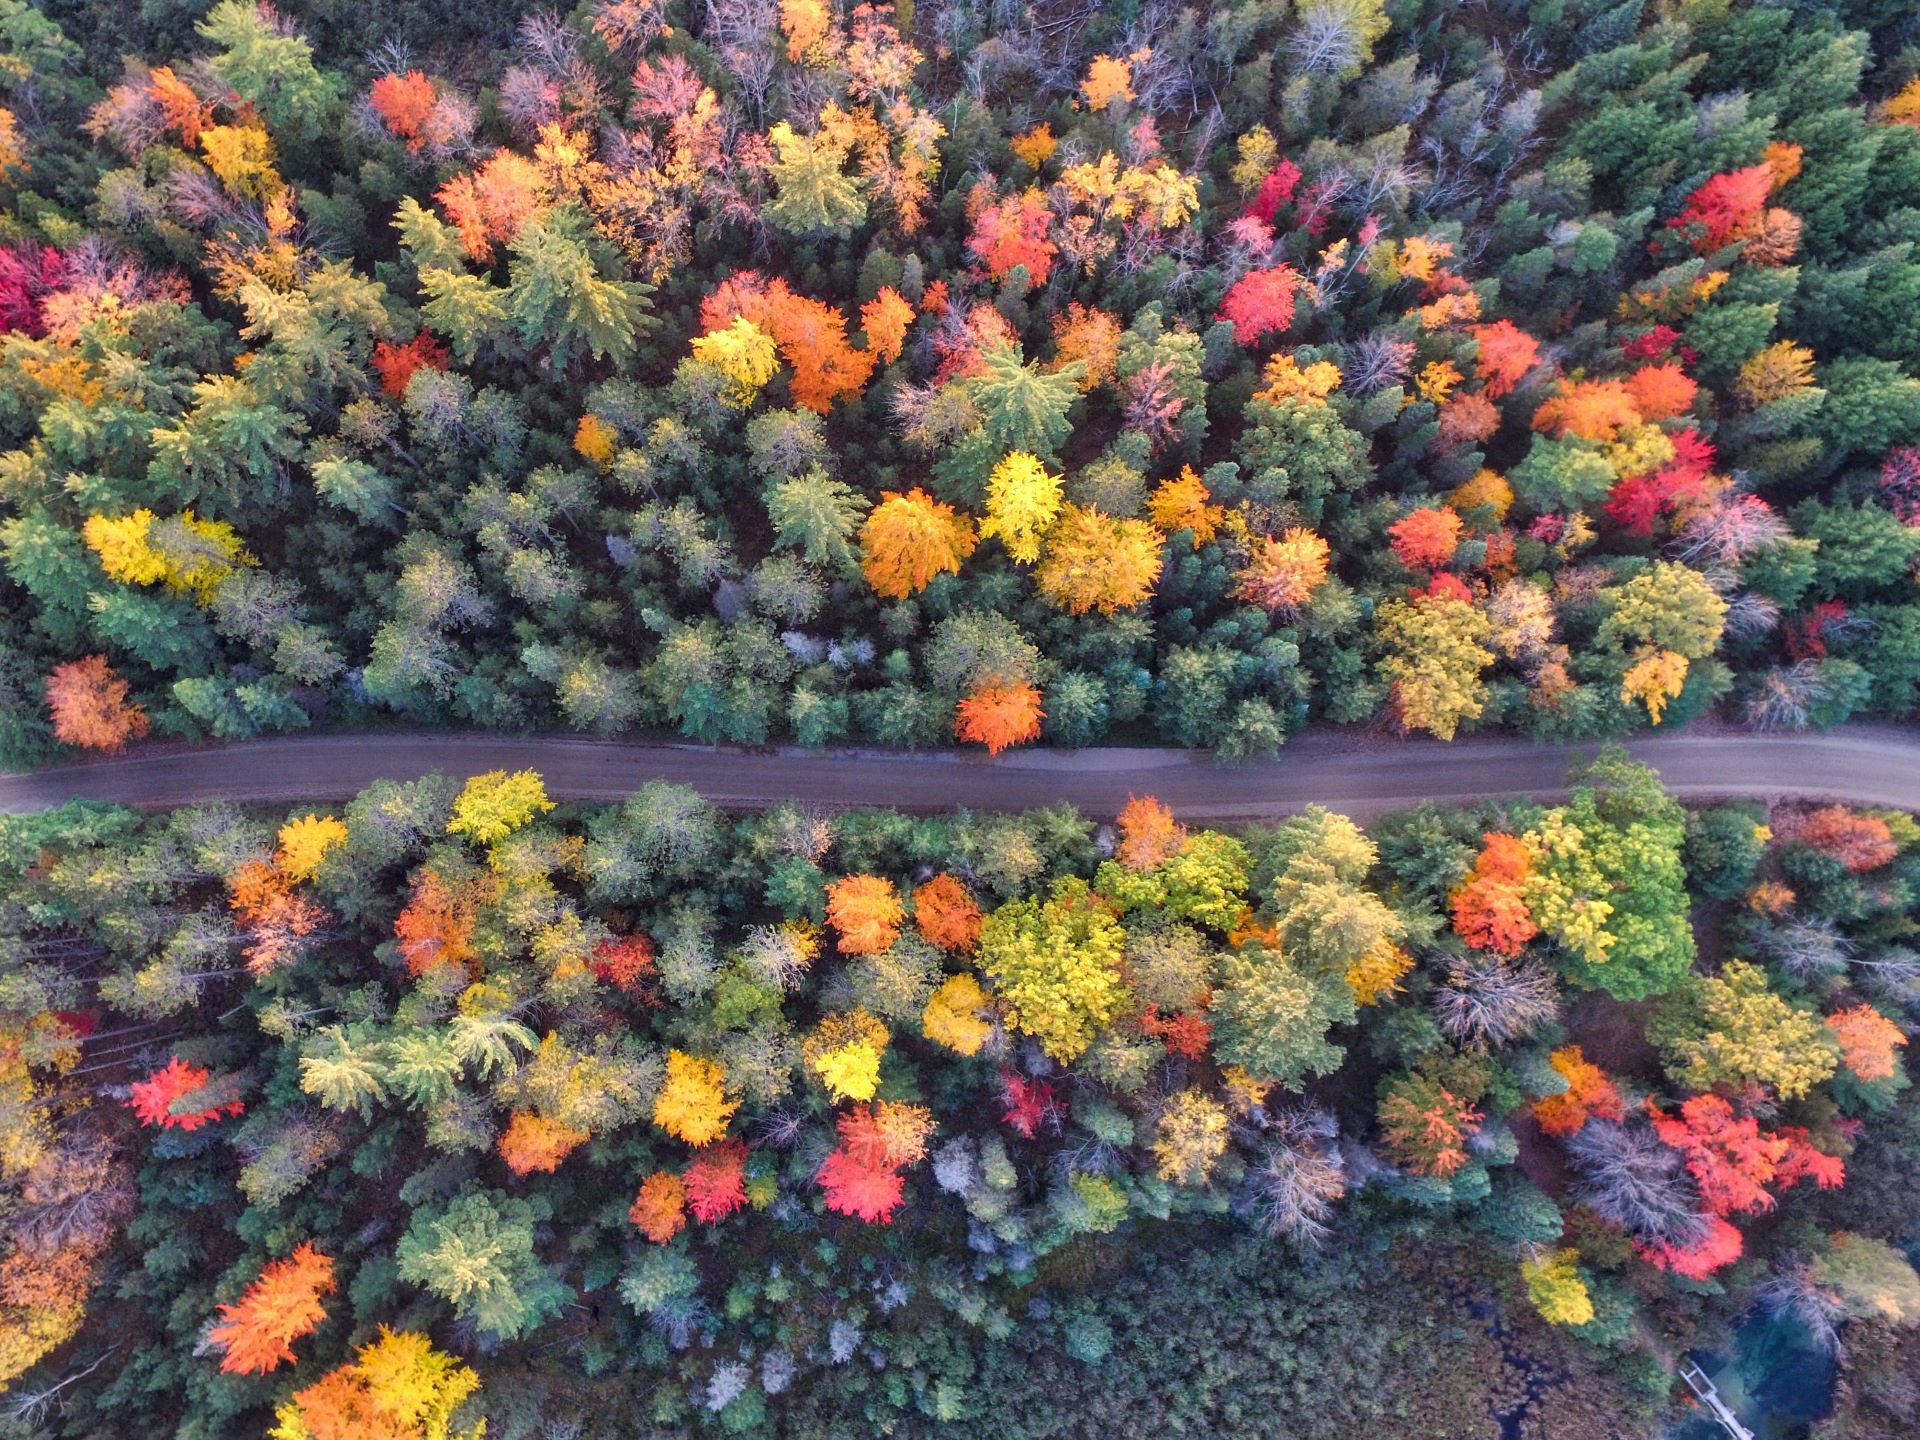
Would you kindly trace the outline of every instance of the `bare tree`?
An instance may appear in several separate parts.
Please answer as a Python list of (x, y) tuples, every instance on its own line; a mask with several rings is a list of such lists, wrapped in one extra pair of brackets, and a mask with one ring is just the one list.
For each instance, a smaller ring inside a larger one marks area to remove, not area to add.
[(1330, 1113), (1315, 1106), (1271, 1115), (1260, 1137), (1256, 1160), (1249, 1166), (1236, 1208), (1262, 1226), (1267, 1235), (1286, 1238), (1302, 1246), (1320, 1245), (1330, 1234), (1334, 1205), (1348, 1191), (1346, 1168), (1337, 1142), (1338, 1126)]
[(1567, 1144), (1578, 1173), (1571, 1192), (1598, 1215), (1641, 1238), (1685, 1249), (1698, 1243), (1707, 1234), (1707, 1219), (1681, 1152), (1663, 1144), (1644, 1123), (1624, 1125), (1592, 1118)]
[(1558, 1010), (1558, 987), (1551, 973), (1534, 963), (1511, 961), (1498, 956), (1476, 954), (1453, 964), (1446, 985), (1434, 994), (1433, 1005), (1439, 1025), (1457, 1043), (1478, 1049), (1497, 1048), (1554, 1019)]

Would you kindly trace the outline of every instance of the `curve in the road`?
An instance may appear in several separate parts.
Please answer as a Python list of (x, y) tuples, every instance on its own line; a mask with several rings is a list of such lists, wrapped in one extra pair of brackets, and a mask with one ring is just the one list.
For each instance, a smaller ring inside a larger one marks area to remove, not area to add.
[[(215, 746), (160, 748), (28, 774), (0, 776), (0, 811), (28, 813), (80, 798), (156, 809), (212, 801), (298, 804), (344, 799), (378, 779), (410, 779), (436, 771), (460, 778), (496, 769), (537, 769), (558, 800), (619, 800), (654, 778), (688, 785), (729, 809), (757, 809), (788, 800), (820, 808), (883, 806), (925, 813), (957, 807), (1006, 812), (1067, 803), (1092, 816), (1111, 816), (1134, 794), (1153, 794), (1187, 819), (1213, 822), (1281, 816), (1312, 804), (1363, 817), (1423, 802), (1562, 793), (1570, 766), (1596, 752), (1595, 745), (1538, 745), (1511, 739), (1357, 745), (1348, 736), (1308, 731), (1272, 759), (1227, 768), (1191, 751), (1101, 748), (1072, 754), (1025, 749), (991, 760), (977, 754), (783, 749), (747, 750), (550, 736), (516, 737), (458, 733), (379, 732), (279, 738)], [(1920, 731), (1852, 725), (1824, 735), (1679, 734), (1630, 740), (1628, 751), (1660, 772), (1669, 790), (1684, 798), (1823, 799), (1920, 811)]]

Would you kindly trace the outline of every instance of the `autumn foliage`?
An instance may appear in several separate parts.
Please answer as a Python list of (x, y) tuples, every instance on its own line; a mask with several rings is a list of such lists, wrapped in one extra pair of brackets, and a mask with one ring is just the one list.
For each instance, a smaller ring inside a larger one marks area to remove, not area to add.
[(1299, 276), (1290, 267), (1282, 266), (1253, 270), (1236, 282), (1227, 292), (1220, 305), (1219, 318), (1233, 324), (1235, 340), (1243, 345), (1253, 345), (1269, 335), (1285, 333), (1293, 324)]
[(866, 518), (861, 531), (862, 569), (873, 589), (889, 599), (904, 599), (925, 588), (938, 575), (956, 573), (979, 542), (971, 519), (916, 487), (904, 493), (885, 492)]
[(1506, 956), (1515, 956), (1539, 932), (1526, 900), (1525, 885), (1533, 862), (1525, 843), (1510, 834), (1490, 832), (1483, 837), (1483, 848), (1464, 884), (1451, 896), (1454, 930), (1470, 944)]
[(888, 949), (897, 938), (905, 913), (904, 907), (892, 882), (884, 877), (869, 875), (854, 875), (835, 881), (827, 890), (827, 920), (836, 932), (840, 950), (849, 955), (873, 954)]
[(685, 1227), (686, 1192), (683, 1178), (670, 1172), (656, 1171), (645, 1177), (628, 1213), (628, 1219), (656, 1244), (666, 1244)]
[(1624, 1101), (1618, 1088), (1599, 1067), (1586, 1060), (1578, 1044), (1554, 1050), (1549, 1058), (1552, 1068), (1566, 1080), (1568, 1087), (1565, 1091), (1538, 1099), (1533, 1104), (1533, 1115), (1546, 1134), (1562, 1138), (1577, 1134), (1592, 1117), (1618, 1122), (1625, 1118)]
[(1329, 550), (1326, 540), (1306, 529), (1293, 526), (1278, 538), (1267, 536), (1255, 543), (1246, 565), (1236, 576), (1236, 594), (1277, 614), (1289, 615), (1303, 607), (1328, 576)]
[[(223, 1116), (237, 1116), (244, 1112), (244, 1104), (236, 1099), (219, 1099), (210, 1092), (211, 1071), (191, 1065), (174, 1055), (165, 1066), (130, 1086), (128, 1103), (144, 1125), (192, 1132)], [(182, 1108), (182, 1102), (189, 1099), (199, 1099), (199, 1105)]]
[(221, 1323), (208, 1331), (208, 1340), (222, 1352), (221, 1370), (228, 1373), (264, 1374), (296, 1359), (290, 1343), (312, 1332), (327, 1316), (320, 1298), (335, 1289), (334, 1263), (310, 1242), (303, 1242), (287, 1258), (269, 1263), (236, 1303), (221, 1306)]
[(1391, 526), (1388, 531), (1395, 556), (1409, 569), (1435, 569), (1451, 562), (1458, 547), (1462, 524), (1460, 517), (1454, 510), (1438, 507), (1424, 507), (1413, 511)]
[(452, 360), (446, 347), (429, 332), (422, 330), (403, 346), (384, 340), (376, 344), (371, 361), (386, 394), (396, 399), (404, 399), (413, 375), (422, 368), (444, 372)]
[(653, 1113), (653, 1123), (690, 1146), (705, 1146), (723, 1137), (740, 1101), (728, 1099), (725, 1089), (725, 1070), (719, 1063), (674, 1049), (668, 1052), (666, 1080), (656, 1100)]
[(588, 1132), (568, 1126), (551, 1118), (527, 1111), (518, 1111), (511, 1116), (508, 1126), (500, 1137), (497, 1148), (502, 1159), (515, 1175), (554, 1172), (563, 1160), (589, 1138)]
[(1383, 1138), (1393, 1158), (1415, 1174), (1445, 1177), (1453, 1174), (1468, 1162), (1466, 1143), (1479, 1130), (1483, 1117), (1479, 1110), (1440, 1083), (1423, 1076), (1407, 1074), (1385, 1085), (1378, 1114)]
[(954, 953), (970, 952), (977, 942), (983, 918), (979, 907), (963, 883), (953, 875), (942, 873), (915, 887), (912, 893), (913, 918), (923, 938), (942, 949)]
[(1039, 690), (1027, 683), (988, 682), (960, 701), (956, 711), (955, 733), (961, 740), (985, 745), (990, 754), (997, 754), (1003, 749), (1038, 738), (1044, 717)]
[(731, 276), (701, 303), (702, 330), (711, 335), (743, 317), (773, 338), (781, 357), (791, 370), (790, 391), (795, 404), (824, 415), (838, 402), (859, 393), (866, 384), (878, 355), (875, 350), (856, 350), (851, 345), (846, 316), (831, 306), (795, 293), (781, 277), (768, 280), (750, 271)]
[(1135, 871), (1151, 870), (1173, 858), (1186, 844), (1187, 832), (1176, 820), (1171, 810), (1152, 796), (1131, 796), (1117, 818), (1119, 834), (1116, 856), (1122, 864)]
[(65, 744), (112, 753), (124, 750), (129, 741), (146, 738), (150, 727), (146, 712), (128, 699), (128, 683), (116, 675), (104, 656), (94, 655), (57, 666), (46, 681), (46, 695), (56, 738)]
[(439, 96), (433, 82), (418, 70), (409, 70), (403, 74), (391, 73), (378, 77), (370, 87), (369, 100), (372, 108), (392, 134), (406, 141), (409, 149), (417, 153), (426, 145)]
[(746, 1203), (745, 1176), (747, 1149), (744, 1143), (736, 1139), (711, 1146), (693, 1159), (683, 1174), (687, 1210), (703, 1224), (715, 1223), (738, 1210)]
[(1477, 343), (1476, 373), (1488, 398), (1497, 400), (1511, 393), (1539, 361), (1539, 342), (1508, 320), (1503, 319), (1488, 324), (1471, 326), (1469, 331)]
[(1859, 1080), (1870, 1083), (1890, 1079), (1898, 1072), (1899, 1061), (1896, 1051), (1908, 1043), (1908, 1037), (1897, 1024), (1871, 1005), (1862, 1004), (1827, 1015), (1826, 1023), (1841, 1047), (1841, 1061)]
[(1859, 874), (1877, 869), (1891, 862), (1899, 852), (1887, 823), (1878, 817), (1859, 813), (1843, 806), (1830, 806), (1815, 811), (1808, 817), (1800, 836), (1808, 845), (1842, 864), (1851, 873)]
[(474, 934), (477, 921), (475, 887), (470, 884), (452, 885), (433, 868), (424, 868), (416, 873), (411, 898), (395, 920), (394, 934), (409, 973), (417, 977), (439, 966), (469, 966), (475, 961)]

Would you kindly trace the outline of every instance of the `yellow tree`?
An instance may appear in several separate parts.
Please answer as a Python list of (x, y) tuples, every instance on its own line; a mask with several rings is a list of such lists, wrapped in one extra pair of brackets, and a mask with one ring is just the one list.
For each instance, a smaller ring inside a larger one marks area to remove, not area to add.
[(310, 813), (282, 825), (278, 833), (277, 866), (291, 881), (300, 882), (310, 879), (317, 871), (326, 854), (348, 840), (348, 831), (344, 823), (332, 816), (321, 817)]
[(1048, 536), (1046, 552), (1036, 572), (1036, 583), (1049, 600), (1069, 613), (1079, 615), (1094, 609), (1106, 615), (1137, 606), (1150, 599), (1162, 570), (1164, 537), (1148, 523), (1138, 519), (1113, 517), (1093, 507), (1068, 504)]
[(656, 1100), (652, 1122), (686, 1144), (702, 1146), (722, 1138), (730, 1120), (740, 1103), (725, 1098), (725, 1071), (719, 1063), (674, 1049), (668, 1052), (666, 1080)]
[(1228, 1143), (1228, 1118), (1224, 1107), (1197, 1088), (1184, 1089), (1169, 1099), (1159, 1119), (1152, 1148), (1159, 1177), (1172, 1183), (1191, 1186), (1205, 1185)]
[(779, 360), (776, 341), (752, 321), (738, 316), (728, 326), (708, 334), (694, 337), (691, 343), (694, 358), (725, 375), (732, 383), (728, 402), (740, 409), (748, 408), (763, 387), (772, 379), (778, 368)]
[(884, 1025), (866, 1010), (857, 1008), (852, 1011), (827, 1015), (803, 1043), (802, 1054), (807, 1067), (818, 1077), (836, 1102), (845, 1100), (866, 1101), (872, 1099), (879, 1083), (879, 1065), (890, 1038)]
[(498, 770), (471, 777), (456, 800), (446, 832), (464, 836), (490, 846), (534, 820), (539, 815), (556, 807), (547, 797), (540, 774), (529, 769), (511, 774)]
[(992, 1024), (982, 1017), (991, 1001), (972, 973), (950, 976), (929, 999), (922, 1016), (923, 1033), (927, 1039), (967, 1056), (977, 1054), (992, 1033)]
[(382, 1325), (379, 1340), (360, 1348), (354, 1361), (333, 1370), (278, 1408), (270, 1440), (465, 1440), (480, 1440), (487, 1426), (484, 1420), (456, 1428), (453, 1421), (462, 1404), (481, 1387), (477, 1373), (453, 1357), (436, 1351), (427, 1336), (411, 1331), (395, 1333)]
[(1023, 451), (1012, 451), (996, 465), (988, 480), (987, 519), (981, 527), (982, 538), (1000, 538), (1014, 560), (1031, 565), (1039, 556), (1042, 536), (1061, 510), (1061, 477), (1049, 473), (1038, 457)]
[(1485, 645), (1490, 636), (1490, 621), (1474, 604), (1450, 595), (1422, 595), (1410, 601), (1393, 600), (1383, 603), (1376, 612), (1375, 637), (1385, 651), (1378, 668), (1391, 683), (1402, 730), (1423, 729), (1443, 739), (1452, 739), (1460, 723), (1479, 717), (1484, 707), (1485, 691), (1482, 673), (1495, 657)]
[(1178, 476), (1163, 481), (1148, 498), (1148, 513), (1155, 527), (1167, 535), (1174, 535), (1184, 530), (1191, 532), (1193, 548), (1197, 549), (1212, 540), (1225, 516), (1224, 508), (1211, 504), (1212, 495), (1192, 466), (1185, 466)]
[(1005, 903), (985, 920), (979, 943), (979, 962), (1005, 1004), (1013, 1027), (1039, 1039), (1048, 1056), (1065, 1065), (1084, 1052), (1099, 1030), (1120, 1015), (1130, 1000), (1121, 967), (1125, 934), (1109, 907), (1077, 876), (1058, 880), (1046, 900), (1030, 897)]

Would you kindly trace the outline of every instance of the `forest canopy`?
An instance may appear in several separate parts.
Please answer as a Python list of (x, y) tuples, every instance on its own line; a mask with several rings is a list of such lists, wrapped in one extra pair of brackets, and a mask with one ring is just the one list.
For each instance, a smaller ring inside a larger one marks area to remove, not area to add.
[[(1164, 1406), (1184, 1433), (1214, 1433), (1256, 1391), (1300, 1429), (1379, 1422), (1379, 1396), (1326, 1381), (1433, 1324), (1468, 1338), (1405, 1371), (1404, 1413), (1474, 1432), (1515, 1374), (1476, 1314), (1497, 1313), (1581, 1424), (1550, 1434), (1643, 1433), (1669, 1412), (1670, 1352), (1715, 1341), (1757, 1295), (1835, 1342), (1911, 1355), (1920, 1283), (1906, 1257), (1919, 1152), (1907, 1065), (1920, 973), (1908, 943), (1920, 874), (1920, 828), (1909, 816), (1825, 807), (1683, 809), (1616, 750), (1576, 776), (1569, 799), (1397, 813), (1367, 829), (1318, 808), (1264, 829), (1196, 830), (1144, 795), (1105, 825), (1063, 808), (997, 817), (778, 809), (738, 819), (659, 781), (614, 807), (552, 807), (534, 773), (381, 783), (327, 812), (198, 807), (155, 816), (89, 805), (0, 819), (7, 1235), (0, 1253), (0, 1383), (25, 1435), (108, 1436), (163, 1420), (179, 1434), (378, 1435), (629, 1435), (636, 1392), (652, 1434), (829, 1434), (850, 1423), (965, 1436), (1018, 1412), (1034, 1435), (1099, 1433), (1095, 1417)], [(1165, 1375), (1170, 1352), (1236, 1381)], [(1890, 1357), (1855, 1372), (1870, 1387), (1899, 1368)]]
[(899, 8), (799, 0), (588, 0), (566, 15), (517, 7), (145, 6), (0, 1), (0, 758), (15, 765), (162, 736), (225, 738), (377, 723), (674, 732), (698, 741), (1085, 746), (1115, 737), (1262, 756), (1309, 722), (1592, 739), (1717, 712), (1762, 728), (1822, 726), (1920, 705), (1920, 346), (1912, 321), (1920, 197), (1920, 48), (1897, 5), (1497, 3), (1472, 22), (1426, 0), (1159, 1), (1026, 12), (951, 0)]

